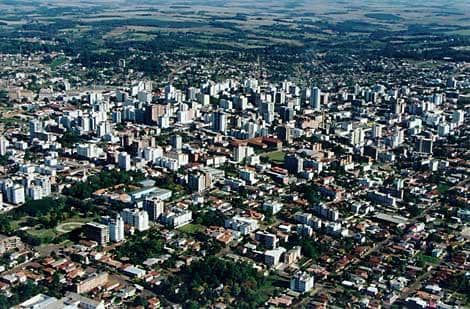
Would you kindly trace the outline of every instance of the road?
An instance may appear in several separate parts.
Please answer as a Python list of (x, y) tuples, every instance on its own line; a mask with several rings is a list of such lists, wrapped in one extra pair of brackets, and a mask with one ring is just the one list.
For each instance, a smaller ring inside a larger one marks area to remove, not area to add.
[(172, 83), (174, 76), (175, 75), (180, 71), (187, 68), (191, 66), (191, 64), (189, 63), (182, 65), (172, 70), (171, 71), (168, 75), (168, 83)]

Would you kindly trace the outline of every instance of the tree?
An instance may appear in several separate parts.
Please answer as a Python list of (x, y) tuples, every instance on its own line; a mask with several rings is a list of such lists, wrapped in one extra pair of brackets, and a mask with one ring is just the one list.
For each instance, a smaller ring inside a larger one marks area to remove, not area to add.
[(139, 295), (134, 299), (133, 304), (135, 306), (142, 306), (146, 308), (147, 306), (148, 308), (148, 303), (147, 299), (140, 295)]
[(10, 235), (13, 231), (10, 222), (10, 218), (6, 217), (8, 216), (1, 215), (0, 218), (0, 233)]

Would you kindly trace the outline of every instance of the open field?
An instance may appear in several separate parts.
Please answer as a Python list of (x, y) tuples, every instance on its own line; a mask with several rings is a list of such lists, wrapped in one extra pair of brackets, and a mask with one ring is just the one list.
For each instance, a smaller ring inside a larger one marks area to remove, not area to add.
[(188, 224), (179, 228), (179, 230), (185, 233), (190, 234), (195, 234), (199, 232), (203, 232), (204, 230), (204, 226), (199, 224)]
[[(241, 60), (250, 62), (258, 58), (270, 66), (265, 68), (274, 75), (286, 74), (290, 77), (301, 73), (294, 63), (320, 55), (330, 55), (334, 58), (359, 55), (369, 58), (383, 56), (421, 60), (437, 59), (442, 60), (444, 56), (459, 60), (470, 60), (470, 2), (462, 0), (449, 2), (441, 0), (411, 3), (390, 0), (312, 1), (280, 0), (240, 1), (213, 0), (209, 1), (163, 0), (154, 1), (100, 0), (92, 2), (84, 1), (36, 0), (33, 5), (28, 1), (0, 1), (3, 14), (0, 18), (0, 52), (12, 53), (42, 50), (64, 51), (67, 56), (80, 55), (82, 65), (100, 68), (97, 62), (102, 62), (104, 66), (123, 58), (129, 58), (135, 50), (145, 55), (156, 65), (146, 66), (136, 57), (130, 64), (136, 69), (155, 76), (162, 74), (161, 57), (178, 55), (188, 57), (209, 53), (217, 53), (234, 62)], [(35, 38), (35, 42), (23, 42), (18, 37), (19, 30), (26, 37)], [(58, 63), (53, 63), (49, 66), (54, 70)]]
[(262, 156), (267, 158), (270, 161), (280, 164), (284, 162), (285, 152), (281, 151), (276, 151), (269, 153), (262, 155)]

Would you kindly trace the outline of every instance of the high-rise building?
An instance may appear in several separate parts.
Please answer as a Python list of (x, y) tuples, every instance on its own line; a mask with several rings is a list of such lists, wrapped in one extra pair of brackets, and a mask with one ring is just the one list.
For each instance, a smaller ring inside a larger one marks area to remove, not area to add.
[(171, 143), (173, 150), (177, 151), (181, 150), (182, 146), (182, 137), (179, 135), (173, 135), (171, 138)]
[(157, 198), (148, 198), (144, 200), (143, 204), (143, 208), (148, 214), (150, 220), (153, 221), (158, 221), (163, 213), (164, 211), (164, 203), (161, 199)]
[(188, 185), (191, 191), (196, 192), (201, 192), (205, 190), (210, 187), (212, 183), (210, 174), (208, 173), (203, 173), (199, 171), (195, 173), (191, 173), (188, 177)]
[(233, 149), (233, 155), (234, 161), (239, 162), (241, 162), (246, 158), (254, 154), (254, 151), (252, 147), (245, 145), (240, 145), (242, 144), (238, 145)]
[(84, 232), (87, 238), (96, 242), (101, 245), (104, 245), (109, 242), (109, 233), (108, 226), (103, 224), (91, 222), (84, 225)]
[(282, 106), (280, 110), (280, 114), (281, 118), (284, 122), (289, 122), (293, 120), (294, 118), (294, 109), (291, 107), (286, 106)]
[(297, 292), (304, 293), (308, 292), (309, 291), (313, 288), (314, 284), (314, 280), (313, 276), (305, 272), (298, 271), (292, 278), (290, 282), (290, 289)]
[(124, 209), (121, 213), (121, 215), (125, 223), (130, 225), (133, 226), (136, 230), (140, 231), (144, 231), (149, 229), (149, 218), (148, 214), (145, 210), (133, 209)]
[(125, 239), (124, 230), (124, 221), (120, 215), (118, 214), (115, 219), (113, 219), (109, 217), (104, 218), (103, 223), (103, 224), (107, 224), (109, 232), (109, 240), (113, 242), (120, 242), (124, 240)]
[(293, 139), (292, 133), (293, 129), (293, 127), (288, 125), (281, 125), (283, 126), (278, 126), (276, 130), (277, 136), (280, 140), (287, 143), (291, 143)]
[(311, 107), (315, 110), (320, 110), (321, 108), (321, 90), (317, 87), (313, 87), (311, 91), (310, 103)]
[(395, 100), (392, 105), (392, 113), (397, 114), (403, 114), (405, 111), (406, 107), (406, 103), (402, 101), (398, 100)]
[(357, 128), (353, 130), (352, 129), (350, 136), (350, 141), (351, 145), (363, 145), (364, 143), (365, 137), (364, 130), (361, 128)]
[(297, 174), (303, 171), (303, 159), (300, 157), (294, 154), (290, 155), (286, 155), (285, 160), (285, 168), (291, 173)]
[(131, 158), (129, 154), (125, 152), (120, 152), (118, 156), (118, 164), (119, 168), (123, 169), (123, 170), (127, 171), (131, 169)]
[(452, 117), (452, 123), (456, 124), (458, 126), (462, 125), (464, 123), (465, 117), (465, 112), (461, 110), (457, 110), (453, 112)]
[(41, 133), (43, 131), (43, 127), (42, 122), (36, 119), (33, 119), (29, 121), (29, 134), (31, 138), (35, 137), (37, 133)]
[(227, 129), (227, 116), (224, 112), (218, 111), (217, 111), (213, 113), (212, 118), (212, 130), (218, 132), (225, 132)]
[(9, 142), (4, 136), (0, 136), (0, 155), (2, 156), (6, 155), (8, 146), (9, 146)]
[(431, 139), (421, 137), (417, 139), (415, 143), (415, 151), (422, 153), (432, 154), (433, 150), (433, 140)]
[(15, 184), (8, 186), (4, 189), (6, 189), (6, 194), (7, 200), (8, 202), (16, 205), (25, 203), (25, 189), (22, 185), (18, 184)]
[(382, 133), (383, 125), (379, 124), (374, 124), (374, 126), (372, 128), (372, 138), (380, 138), (382, 137)]

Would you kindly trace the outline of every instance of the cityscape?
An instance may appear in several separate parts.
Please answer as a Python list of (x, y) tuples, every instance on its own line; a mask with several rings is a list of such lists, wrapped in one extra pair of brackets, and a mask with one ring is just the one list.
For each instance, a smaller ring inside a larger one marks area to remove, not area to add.
[(117, 308), (470, 308), (470, 4), (469, 0), (434, 0), (411, 3), (397, 0), (306, 1), (146, 0), (47, 1), (0, 0), (0, 309)]

